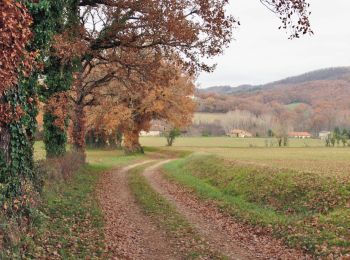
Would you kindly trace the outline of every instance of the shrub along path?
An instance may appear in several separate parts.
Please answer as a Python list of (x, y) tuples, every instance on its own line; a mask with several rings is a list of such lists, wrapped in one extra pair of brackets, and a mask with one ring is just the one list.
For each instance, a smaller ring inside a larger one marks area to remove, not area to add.
[(188, 191), (174, 183), (170, 182), (164, 178), (159, 168), (162, 163), (147, 168), (143, 173), (152, 188), (160, 194), (170, 202), (176, 206), (177, 211), (185, 217), (196, 229), (203, 238), (216, 250), (226, 255), (231, 259), (307, 259), (311, 258), (299, 251), (287, 248), (282, 241), (276, 239), (266, 234), (261, 230), (250, 228), (240, 223), (235, 222), (232, 217), (224, 213), (212, 202), (200, 200)]
[(105, 222), (105, 235), (107, 250), (112, 254), (115, 259), (176, 259), (175, 254), (166, 242), (165, 233), (160, 230), (153, 224), (151, 220), (144, 216), (141, 210), (135, 202), (133, 195), (129, 189), (127, 172), (133, 168), (152, 161), (143, 161), (143, 162), (132, 165), (122, 169), (108, 172), (104, 174), (97, 190), (99, 201), (104, 214)]

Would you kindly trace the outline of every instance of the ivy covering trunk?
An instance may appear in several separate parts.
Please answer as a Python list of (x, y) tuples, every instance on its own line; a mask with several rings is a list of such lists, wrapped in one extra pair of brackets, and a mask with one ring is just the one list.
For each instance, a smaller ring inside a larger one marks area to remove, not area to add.
[[(66, 152), (67, 138), (67, 131), (69, 120), (67, 102), (65, 98), (74, 81), (73, 73), (79, 70), (79, 60), (73, 57), (68, 60), (58, 57), (55, 52), (54, 48), (52, 48), (50, 56), (46, 63), (45, 72), (46, 78), (45, 83), (46, 87), (42, 92), (42, 97), (45, 104), (44, 115), (44, 141), (47, 158), (63, 156)], [(61, 34), (75, 27), (78, 22), (78, 17), (77, 0), (60, 0), (61, 3), (53, 5), (55, 18), (53, 30), (55, 34)], [(72, 30), (70, 37), (74, 37), (75, 30)]]
[[(41, 182), (35, 171), (33, 155), (34, 136), (37, 126), (36, 118), (37, 114), (38, 86), (39, 69), (36, 71), (32, 72), (30, 76), (20, 75), (16, 86), (2, 93), (0, 104), (7, 106), (14, 118), (7, 123), (0, 124), (0, 205), (4, 210), (8, 217), (13, 217), (17, 215), (30, 215), (31, 196), (41, 190)], [(48, 47), (51, 39), (54, 34), (54, 28), (57, 10), (61, 7), (63, 0), (54, 1), (48, 0), (43, 0), (38, 2), (28, 1), (23, 1), (33, 19), (32, 30), (33, 34), (33, 38), (27, 48), (29, 52), (38, 52), (37, 59), (38, 63), (42, 63), (47, 55)]]

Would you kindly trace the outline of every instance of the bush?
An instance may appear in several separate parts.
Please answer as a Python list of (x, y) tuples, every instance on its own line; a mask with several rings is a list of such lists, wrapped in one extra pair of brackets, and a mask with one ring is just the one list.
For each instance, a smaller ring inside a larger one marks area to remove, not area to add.
[(43, 217), (43, 213), (39, 209), (41, 201), (40, 194), (41, 193), (45, 183), (49, 186), (56, 185), (58, 183), (66, 182), (72, 178), (74, 173), (85, 163), (85, 155), (81, 153), (73, 152), (65, 155), (59, 158), (54, 159), (42, 160), (34, 163), (34, 175), (31, 183), (26, 183), (22, 185), (25, 189), (23, 195), (4, 202), (6, 207), (0, 209), (0, 259), (20, 259), (23, 251), (25, 251), (28, 245), (32, 241), (35, 234), (35, 230), (33, 230), (33, 223), (40, 222)]
[(56, 158), (49, 159), (42, 161), (37, 162), (37, 168), (38, 174), (42, 176), (46, 174), (45, 178), (47, 182), (52, 183), (58, 182), (67, 181), (71, 178), (75, 171), (76, 171), (84, 164), (85, 160), (85, 156), (83, 153), (73, 152), (68, 152), (64, 156)]
[(180, 129), (176, 128), (174, 128), (169, 131), (165, 132), (164, 135), (166, 138), (167, 142), (167, 146), (172, 146), (174, 141), (177, 137), (181, 136), (181, 132)]

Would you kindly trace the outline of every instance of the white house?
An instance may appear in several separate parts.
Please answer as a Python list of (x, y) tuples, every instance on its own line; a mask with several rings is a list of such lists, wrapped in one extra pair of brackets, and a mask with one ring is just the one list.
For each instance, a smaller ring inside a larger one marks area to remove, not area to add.
[(155, 130), (149, 130), (151, 131), (146, 132), (148, 131), (141, 131), (140, 134), (141, 137), (150, 136), (154, 137), (155, 136), (159, 136), (161, 135), (161, 131)]
[(142, 137), (149, 136), (161, 136), (162, 134), (166, 129), (166, 123), (164, 121), (158, 120), (153, 120), (151, 123), (151, 128), (147, 131), (142, 131), (140, 132), (140, 136), (144, 136)]
[(319, 138), (323, 140), (324, 140), (332, 133), (329, 131), (322, 131), (320, 132), (319, 133)]

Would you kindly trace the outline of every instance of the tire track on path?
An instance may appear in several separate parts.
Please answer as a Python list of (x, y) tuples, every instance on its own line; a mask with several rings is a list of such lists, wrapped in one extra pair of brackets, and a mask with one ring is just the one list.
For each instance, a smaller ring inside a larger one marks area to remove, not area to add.
[(172, 160), (166, 160), (146, 168), (143, 174), (153, 189), (164, 197), (170, 202), (175, 205), (178, 212), (184, 216), (196, 229), (199, 235), (206, 240), (213, 249), (230, 257), (230, 259), (311, 259), (302, 252), (286, 247), (281, 240), (276, 239), (264, 234), (257, 234), (254, 229), (237, 222), (230, 216), (222, 212), (215, 206), (213, 202), (199, 200), (187, 190), (176, 184), (170, 182), (164, 178), (159, 168)]
[(175, 259), (179, 259), (167, 243), (166, 234), (157, 227), (148, 217), (143, 214), (141, 210), (135, 202), (133, 195), (129, 189), (127, 172), (131, 169), (154, 161), (154, 160), (143, 161), (143, 162), (131, 165), (121, 169), (108, 172), (104, 174), (97, 190), (99, 200), (105, 219), (105, 238), (108, 251), (113, 255), (113, 259), (148, 259), (152, 260)]

